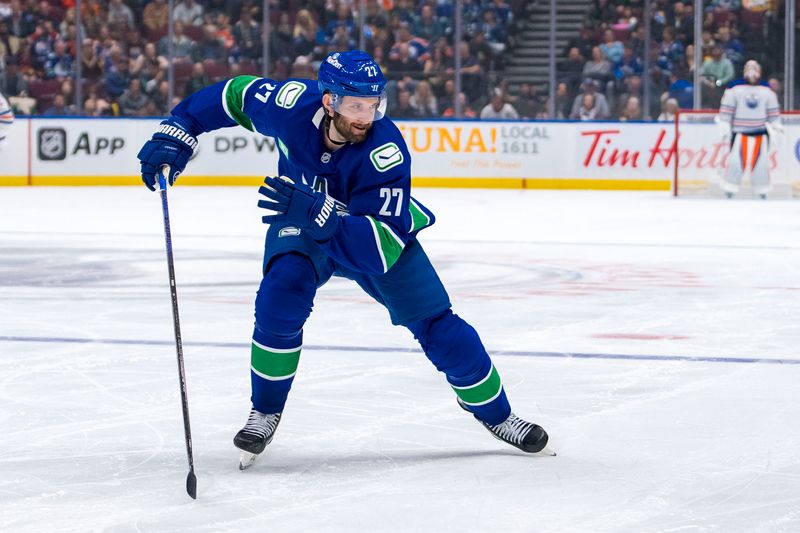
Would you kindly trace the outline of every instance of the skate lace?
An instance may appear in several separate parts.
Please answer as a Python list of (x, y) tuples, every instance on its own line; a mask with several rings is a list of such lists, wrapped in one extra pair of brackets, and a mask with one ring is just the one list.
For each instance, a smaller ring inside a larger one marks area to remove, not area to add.
[(242, 431), (262, 438), (266, 438), (274, 432), (280, 420), (281, 414), (265, 414), (255, 410), (251, 410), (246, 424)]
[(491, 427), (492, 432), (503, 440), (517, 444), (521, 444), (522, 442), (534, 425), (522, 419), (511, 413), (509, 417), (502, 423)]

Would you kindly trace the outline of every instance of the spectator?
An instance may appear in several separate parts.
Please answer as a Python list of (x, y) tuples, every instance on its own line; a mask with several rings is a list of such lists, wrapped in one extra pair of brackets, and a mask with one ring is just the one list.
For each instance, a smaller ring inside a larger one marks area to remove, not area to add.
[(253, 20), (249, 10), (243, 9), (240, 15), (240, 19), (234, 26), (233, 33), (237, 49), (237, 55), (241, 57), (254, 60), (261, 57), (262, 53), (262, 44), (260, 26), (257, 22)]
[(346, 35), (348, 39), (353, 39), (355, 34), (355, 27), (350, 6), (347, 3), (343, 2), (338, 5), (336, 12), (336, 18), (329, 22), (326, 29), (326, 35), (329, 40), (333, 39), (337, 32), (338, 28), (343, 27)]
[(570, 52), (572, 48), (577, 48), (585, 61), (591, 57), (592, 48), (596, 45), (592, 28), (588, 26), (583, 26), (578, 37), (575, 37), (569, 40), (564, 55), (569, 56)]
[(59, 39), (55, 43), (53, 51), (48, 54), (44, 64), (44, 78), (49, 79), (55, 78), (60, 80), (72, 76), (73, 70), (74, 57), (67, 53), (67, 46), (65, 42)]
[(483, 14), (483, 18), (479, 33), (477, 35), (483, 35), (491, 47), (495, 54), (502, 54), (506, 48), (507, 34), (504, 25), (498, 22), (494, 11), (490, 10), (486, 10)]
[(388, 64), (389, 72), (389, 79), (397, 80), (406, 75), (418, 76), (422, 70), (420, 64), (416, 59), (411, 57), (411, 46), (407, 43), (399, 43), (397, 50), (397, 57), (389, 60)]
[(28, 37), (36, 31), (37, 23), (37, 19), (33, 12), (27, 10), (23, 11), (20, 0), (11, 0), (10, 5), (11, 15), (6, 19), (11, 35), (21, 39)]
[(110, 0), (108, 9), (107, 22), (110, 27), (118, 31), (123, 31), (130, 28), (134, 28), (134, 15), (130, 8), (120, 0)]
[(17, 63), (16, 59), (12, 58), (6, 62), (6, 68), (4, 77), (0, 77), (0, 92), (10, 98), (22, 96), (28, 94), (28, 81), (25, 75), (21, 72)]
[(66, 105), (65, 96), (59, 93), (55, 95), (51, 106), (41, 114), (45, 116), (67, 116), (75, 114), (72, 106)]
[(19, 53), (22, 43), (21, 39), (10, 32), (9, 25), (6, 20), (0, 19), (0, 57), (15, 56)]
[(544, 107), (537, 118), (548, 119), (564, 119), (569, 116), (571, 111), (572, 101), (569, 90), (566, 83), (562, 82), (557, 85), (555, 105), (555, 115), (550, 115), (550, 99), (546, 100)]
[(199, 42), (195, 44), (193, 51), (193, 58), (195, 62), (203, 61), (224, 62), (227, 56), (226, 51), (222, 42), (218, 36), (217, 27), (212, 24), (208, 24), (203, 27), (203, 37)]
[(604, 58), (612, 65), (619, 63), (623, 57), (624, 49), (623, 44), (615, 39), (613, 31), (610, 28), (604, 31), (604, 42), (600, 45), (600, 49)]
[(680, 71), (670, 73), (670, 84), (667, 90), (667, 98), (674, 98), (678, 103), (680, 108), (690, 109), (693, 107), (694, 91), (693, 82), (685, 78)]
[(583, 77), (588, 77), (604, 83), (609, 80), (611, 72), (611, 66), (608, 60), (602, 54), (600, 47), (596, 46), (592, 48), (592, 56), (590, 60), (585, 63), (582, 73)]
[[(329, 50), (347, 50), (356, 48), (356, 43), (345, 25), (338, 25), (336, 28), (332, 37), (328, 39)], [(416, 63), (416, 59), (412, 61)]]
[(413, 28), (413, 34), (432, 43), (445, 33), (441, 23), (435, 18), (432, 6), (425, 3), (421, 8), (419, 17), (415, 17)]
[(106, 71), (105, 78), (105, 84), (106, 94), (110, 97), (115, 100), (121, 96), (130, 84), (129, 65), (128, 61), (124, 60), (120, 60), (111, 68)]
[(164, 78), (159, 84), (155, 92), (152, 97), (159, 115), (166, 115), (172, 108), (169, 101), (169, 82)]
[(619, 121), (638, 121), (642, 120), (642, 111), (639, 97), (632, 96), (627, 99), (626, 104), (621, 115), (619, 117)]
[(585, 93), (579, 96), (580, 100), (580, 104), (576, 118), (582, 121), (596, 120), (600, 118), (597, 104), (596, 93)]
[(561, 73), (561, 80), (568, 84), (571, 91), (576, 90), (582, 78), (585, 64), (585, 60), (576, 46), (569, 49), (567, 58), (560, 69)]
[(663, 39), (659, 49), (659, 54), (657, 64), (661, 69), (669, 72), (673, 70), (682, 62), (684, 53), (683, 45), (675, 39), (675, 29), (669, 26), (664, 28), (662, 35)]
[[(172, 60), (178, 62), (187, 62), (191, 61), (193, 55), (194, 45), (193, 41), (188, 38), (184, 33), (184, 25), (179, 21), (175, 21), (173, 25), (173, 48), (174, 55)], [(159, 42), (158, 49), (159, 56), (164, 58), (164, 62), (169, 61), (169, 36), (165, 35)]]
[(709, 30), (703, 30), (701, 40), (702, 49), (701, 47), (702, 58), (703, 62), (706, 59), (711, 57), (713, 47), (716, 43), (713, 36), (712, 32)]
[(614, 67), (614, 74), (616, 79), (621, 80), (634, 75), (640, 76), (643, 72), (643, 67), (639, 59), (634, 54), (633, 48), (626, 44), (623, 49), (623, 54), (621, 59)]
[(684, 64), (689, 77), (693, 78), (696, 65), (695, 64), (694, 54), (695, 48), (693, 44), (686, 45)]
[(636, 98), (641, 103), (643, 96), (642, 80), (640, 76), (633, 75), (625, 79), (624, 84), (625, 91), (620, 96), (616, 108), (615, 116), (620, 116), (624, 114), (629, 98)]
[(674, 121), (675, 115), (677, 114), (679, 107), (678, 101), (674, 98), (668, 98), (664, 100), (663, 109), (657, 120), (661, 122), (666, 121)]
[(534, 87), (530, 83), (524, 82), (519, 85), (518, 94), (513, 104), (520, 118), (525, 119), (532, 119), (538, 117), (542, 110), (542, 106), (536, 94)]
[(149, 99), (142, 91), (141, 81), (138, 78), (132, 79), (128, 88), (122, 95), (119, 100), (120, 111), (123, 116), (141, 116), (143, 111), (148, 103)]
[(397, 102), (391, 114), (391, 119), (409, 119), (417, 117), (417, 112), (411, 104), (411, 96), (408, 90), (399, 90), (397, 93)]
[(86, 98), (83, 105), (83, 113), (89, 116), (104, 116), (112, 113), (110, 104), (104, 99), (98, 96), (96, 88), (93, 86), (89, 88), (89, 93)]
[(575, 97), (570, 113), (569, 118), (574, 119), (581, 119), (581, 109), (584, 104), (584, 95), (588, 94), (592, 95), (592, 106), (593, 116), (598, 119), (606, 119), (610, 117), (608, 102), (604, 95), (596, 91), (597, 87), (597, 82), (590, 78), (586, 78), (582, 86), (584, 92)]
[(297, 55), (307, 56), (311, 55), (319, 41), (317, 24), (310, 12), (306, 9), (302, 9), (297, 12), (293, 34), (293, 46)]
[[(461, 106), (462, 116), (464, 118), (476, 118), (477, 115), (474, 109), (470, 106), (465, 92), (459, 93), (459, 98)], [(441, 117), (447, 118), (451, 118), (456, 117), (455, 105), (454, 104), (444, 110)]]
[(700, 69), (700, 79), (704, 105), (708, 105), (714, 108), (718, 107), (723, 93), (727, 87), (728, 83), (735, 77), (734, 68), (732, 63), (724, 54), (721, 45), (715, 45), (712, 51), (712, 57), (704, 62)]
[(462, 76), (462, 86), (465, 93), (470, 101), (474, 100), (485, 91), (481, 90), (483, 79), (483, 70), (477, 59), (469, 54), (469, 46), (466, 41), (462, 41), (461, 45), (461, 51), (462, 63), (460, 72)]
[(491, 96), (490, 102), (480, 111), (480, 119), (519, 119), (519, 115), (515, 109), (508, 103), (504, 100), (503, 93), (500, 89), (494, 89)]
[(211, 85), (211, 81), (207, 76), (205, 72), (205, 68), (202, 62), (196, 62), (192, 67), (192, 72), (191, 76), (187, 81), (184, 90), (184, 94), (190, 95), (207, 86)]
[(98, 57), (97, 48), (94, 41), (88, 38), (83, 40), (83, 45), (81, 49), (81, 65), (83, 78), (91, 82), (97, 81), (103, 75), (103, 70)]
[(144, 7), (143, 16), (143, 24), (150, 32), (155, 33), (166, 31), (168, 24), (169, 12), (168, 5), (166, 0), (153, 0)]
[(176, 22), (180, 22), (188, 26), (201, 26), (203, 23), (203, 6), (193, 0), (181, 0), (175, 7), (173, 11), (173, 17)]
[(716, 36), (716, 41), (722, 48), (726, 57), (731, 61), (735, 69), (740, 70), (743, 65), (744, 55), (744, 47), (739, 39), (732, 36), (730, 27), (725, 26), (720, 27)]
[(414, 93), (410, 98), (410, 104), (414, 109), (416, 117), (425, 118), (434, 117), (438, 115), (438, 110), (437, 103), (432, 90), (431, 85), (428, 81), (422, 80), (416, 86)]
[(685, 4), (679, 1), (674, 3), (672, 7), (670, 25), (675, 28), (677, 39), (684, 43), (694, 42), (694, 7), (690, 4)]

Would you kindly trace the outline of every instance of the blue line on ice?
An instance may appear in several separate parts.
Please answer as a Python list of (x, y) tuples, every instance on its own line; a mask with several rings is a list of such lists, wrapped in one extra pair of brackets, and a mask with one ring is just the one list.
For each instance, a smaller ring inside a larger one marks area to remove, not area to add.
[[(598, 359), (621, 360), (678, 361), (720, 363), (748, 363), (800, 365), (800, 359), (745, 357), (671, 355), (621, 354), (555, 352), (505, 350), (488, 350), (492, 355), (551, 358)], [(62, 343), (136, 345), (160, 346), (174, 345), (174, 340), (122, 339), (80, 338), (58, 337), (0, 336), (0, 342)], [(418, 348), (353, 346), (303, 345), (303, 350), (363, 352), (404, 353), (422, 353)], [(250, 348), (249, 343), (235, 342), (197, 342), (187, 341), (182, 343), (185, 346), (246, 349)]]

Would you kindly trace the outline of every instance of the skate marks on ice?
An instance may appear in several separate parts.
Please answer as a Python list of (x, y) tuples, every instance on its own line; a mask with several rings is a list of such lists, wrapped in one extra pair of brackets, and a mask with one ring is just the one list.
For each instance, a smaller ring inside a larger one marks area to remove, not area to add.
[[(559, 456), (537, 459), (500, 443), (455, 405), (452, 392), (402, 328), (391, 328), (383, 311), (346, 281), (324, 287), (312, 316), (295, 386), (276, 438), (248, 472), (238, 472), (238, 453), (231, 441), (248, 406), (248, 342), (263, 236), (243, 233), (252, 198), (243, 190), (185, 188), (175, 195), (175, 249), (200, 499), (190, 503), (184, 492), (185, 462), (158, 202), (144, 195), (119, 208), (116, 190), (57, 190), (3, 191), (0, 227), (58, 227), (61, 233), (2, 234), (0, 250), (15, 249), (13, 267), (0, 252), (0, 268), (9, 283), (0, 283), (0, 425), (0, 531), (296, 531), (458, 531), (488, 529), (510, 531), (797, 531), (800, 475), (796, 349), (798, 234), (792, 203), (671, 202), (656, 195), (534, 193), (424, 190), (424, 202), (433, 206), (440, 220), (420, 237), (448, 287), (458, 313), (474, 323), (493, 354), (516, 413), (545, 427)], [(503, 204), (491, 229), (464, 206)], [(60, 213), (58, 206), (89, 196), (98, 207)], [(711, 362), (715, 358), (752, 359), (749, 364)], [(143, 232), (146, 217), (153, 218), (152, 233)], [(22, 208), (26, 195), (39, 209)], [(105, 235), (86, 232), (108, 225)]]

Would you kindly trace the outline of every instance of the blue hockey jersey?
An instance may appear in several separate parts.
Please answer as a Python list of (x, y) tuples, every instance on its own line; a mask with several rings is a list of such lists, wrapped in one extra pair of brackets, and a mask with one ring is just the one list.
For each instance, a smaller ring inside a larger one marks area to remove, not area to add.
[(324, 110), (321, 102), (322, 96), (314, 80), (292, 79), (280, 82), (252, 76), (239, 76), (203, 89), (184, 99), (171, 113), (184, 122), (194, 136), (221, 128), (237, 126), (274, 138), (279, 151), (279, 174), (321, 190), (347, 207), (348, 216), (343, 217), (332, 240), (321, 244), (324, 251), (336, 261), (352, 269), (372, 274), (384, 274), (396, 262), (409, 239), (434, 222), (433, 214), (410, 196), (411, 160), (406, 144), (398, 128), (387, 118), (374, 122), (364, 142), (346, 145), (335, 151), (328, 150), (323, 141)]

